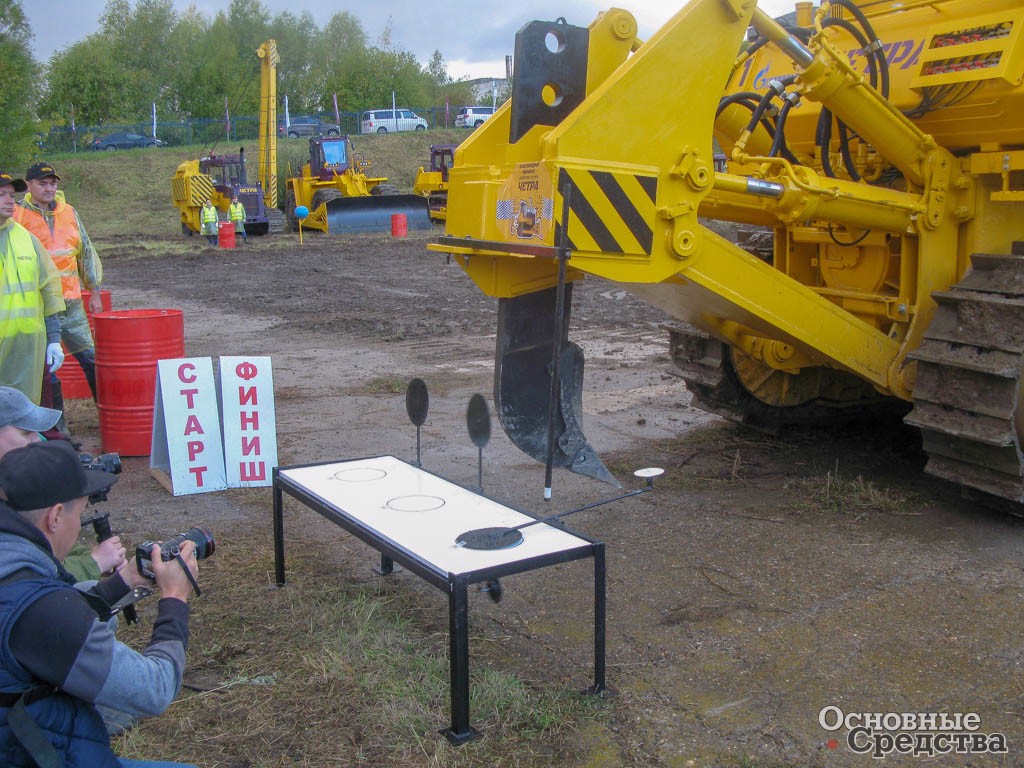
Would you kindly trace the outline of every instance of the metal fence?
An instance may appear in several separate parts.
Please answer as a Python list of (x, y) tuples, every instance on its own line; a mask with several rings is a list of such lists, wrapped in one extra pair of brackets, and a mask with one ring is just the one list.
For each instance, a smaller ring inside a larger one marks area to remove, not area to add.
[[(220, 144), (250, 141), (256, 141), (258, 137), (258, 118), (254, 116), (237, 116), (230, 119), (193, 118), (176, 121), (157, 121), (155, 136), (168, 146)], [(55, 153), (92, 151), (94, 140), (116, 132), (131, 132), (153, 137), (153, 125), (151, 121), (135, 123), (109, 124), (101, 126), (77, 126), (74, 130), (69, 126), (56, 126), (40, 137), (39, 146), (42, 151)], [(416, 109), (412, 110), (426, 120), (431, 128), (453, 127), (456, 109), (442, 106)], [(360, 112), (341, 112), (336, 122), (334, 113), (320, 113), (316, 115), (323, 124), (338, 124), (342, 133), (356, 134), (360, 132)], [(284, 124), (284, 115), (278, 113), (279, 124)]]

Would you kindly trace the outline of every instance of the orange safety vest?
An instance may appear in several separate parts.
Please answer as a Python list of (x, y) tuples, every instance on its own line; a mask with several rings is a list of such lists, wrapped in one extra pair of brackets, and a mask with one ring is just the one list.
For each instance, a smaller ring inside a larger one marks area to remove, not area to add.
[(60, 275), (64, 300), (81, 299), (82, 288), (78, 267), (78, 257), (82, 249), (82, 242), (73, 208), (62, 201), (58, 200), (53, 211), (38, 211), (19, 205), (15, 207), (14, 219), (38, 238), (49, 252)]

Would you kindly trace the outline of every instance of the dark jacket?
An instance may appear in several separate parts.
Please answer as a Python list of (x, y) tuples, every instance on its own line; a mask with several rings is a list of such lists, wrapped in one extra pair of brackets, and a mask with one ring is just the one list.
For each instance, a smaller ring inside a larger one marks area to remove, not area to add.
[[(142, 654), (117, 641), (111, 628), (99, 617), (52, 554), (49, 543), (38, 529), (22, 516), (0, 504), (0, 692), (8, 695), (42, 686), (59, 692), (30, 705), (29, 712), (71, 766), (117, 766), (102, 722), (93, 704), (106, 705), (136, 716), (155, 715), (166, 709), (180, 688), (188, 636), (188, 605), (179, 600), (161, 599), (150, 643)], [(0, 707), (0, 764), (12, 766), (33, 765), (8, 727), (9, 707)], [(90, 591), (112, 604), (129, 590), (122, 579), (116, 575), (100, 582)]]

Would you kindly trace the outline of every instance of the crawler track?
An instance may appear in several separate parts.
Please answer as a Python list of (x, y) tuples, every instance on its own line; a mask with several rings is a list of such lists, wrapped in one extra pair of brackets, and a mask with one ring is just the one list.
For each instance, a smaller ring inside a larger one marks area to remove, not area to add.
[(1024, 419), (1020, 403), (1022, 358), (1024, 354), (1024, 243), (1014, 245), (1014, 255), (972, 255), (972, 269), (950, 290), (932, 294), (940, 306), (921, 346), (909, 356), (918, 363), (913, 410), (905, 420), (920, 429), (929, 459), (926, 468), (928, 473), (1015, 503), (1010, 512), (1024, 516), (1024, 486), (1021, 473), (1024, 468), (1020, 437)]
[(894, 398), (881, 396), (865, 382), (850, 374), (822, 368), (808, 370), (796, 375), (771, 370), (704, 333), (691, 328), (672, 325), (667, 328), (670, 335), (670, 352), (675, 368), (671, 372), (682, 377), (693, 396), (693, 406), (769, 433), (778, 434), (792, 428), (827, 428), (859, 422), (900, 417), (909, 409), (909, 404)]

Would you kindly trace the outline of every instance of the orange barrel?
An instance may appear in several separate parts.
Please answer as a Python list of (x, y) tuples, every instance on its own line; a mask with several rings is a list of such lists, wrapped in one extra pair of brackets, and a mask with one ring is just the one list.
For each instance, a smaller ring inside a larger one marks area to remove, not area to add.
[(407, 234), (407, 219), (405, 214), (399, 213), (391, 214), (391, 231), (392, 237), (405, 237)]
[[(61, 382), (64, 399), (92, 399), (92, 393), (84, 374), (77, 360), (67, 352), (65, 347), (65, 360), (57, 375)], [(93, 320), (89, 307), (90, 291), (82, 290), (82, 299), (89, 322), (90, 328), (93, 328)], [(107, 290), (100, 290), (103, 311), (109, 311), (112, 305), (111, 300), (111, 292)]]
[(218, 226), (219, 230), (219, 234), (218, 243), (220, 248), (231, 249), (235, 248), (236, 244), (236, 239), (235, 226), (233, 222), (228, 221), (226, 222), (220, 222)]
[(185, 357), (183, 311), (175, 309), (139, 309), (103, 312), (93, 316), (96, 347), (97, 394), (101, 443), (104, 452), (116, 452), (125, 456), (146, 456), (150, 454), (155, 389), (157, 377), (157, 360)]

